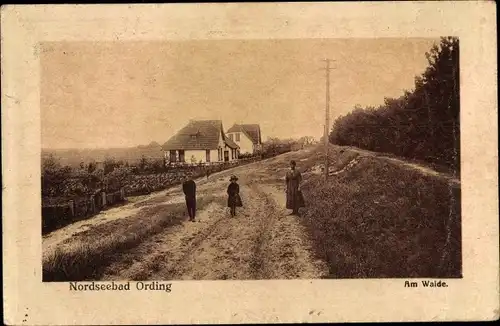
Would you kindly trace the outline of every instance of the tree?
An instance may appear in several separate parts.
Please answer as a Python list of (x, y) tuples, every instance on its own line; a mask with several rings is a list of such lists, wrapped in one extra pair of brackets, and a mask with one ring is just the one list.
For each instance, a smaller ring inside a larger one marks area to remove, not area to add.
[(163, 171), (164, 170), (163, 163), (163, 159), (155, 159), (157, 160), (153, 160), (148, 163), (147, 168), (146, 170), (150, 172), (159, 173)]
[(460, 134), (459, 117), (460, 106), (459, 95), (459, 42), (457, 38), (451, 37), (443, 37), (438, 45), (434, 45), (426, 55), (429, 65), (421, 75), (415, 77), (415, 87), (413, 92), (407, 91), (399, 98), (386, 98), (382, 106), (375, 108), (371, 107), (363, 108), (358, 105), (349, 113), (336, 119), (329, 135), (330, 142), (341, 145), (350, 145), (376, 151), (389, 152), (406, 157), (423, 159), (430, 162), (444, 164), (449, 166), (458, 173), (459, 169)]
[(107, 174), (111, 172), (117, 167), (118, 167), (118, 163), (116, 162), (114, 158), (106, 158), (104, 161), (104, 174)]
[(300, 138), (296, 141), (296, 143), (299, 147), (304, 148), (304, 147), (312, 145), (314, 142), (314, 137), (310, 136), (304, 136)]
[(95, 162), (90, 162), (87, 167), (87, 169), (88, 173), (92, 173), (96, 170), (97, 166)]
[(143, 171), (145, 170), (148, 164), (148, 161), (144, 155), (142, 155), (139, 165), (139, 168)]
[(70, 177), (71, 172), (71, 168), (67, 166), (63, 167), (60, 162), (55, 156), (51, 154), (48, 158), (42, 160), (42, 196), (58, 196), (64, 193), (64, 183), (66, 179)]

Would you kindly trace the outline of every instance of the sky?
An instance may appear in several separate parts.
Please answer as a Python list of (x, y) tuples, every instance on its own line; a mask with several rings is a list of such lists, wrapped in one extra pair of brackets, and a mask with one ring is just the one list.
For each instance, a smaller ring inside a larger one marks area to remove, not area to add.
[(234, 123), (260, 123), (263, 140), (269, 137), (290, 138), (312, 136), (318, 139), (322, 136), (325, 118), (325, 58), (332, 59), (330, 74), (330, 122), (352, 110), (355, 105), (372, 106), (383, 104), (385, 97), (399, 97), (404, 91), (413, 89), (415, 76), (421, 74), (427, 66), (425, 54), (438, 39), (401, 38), (397, 39), (301, 39), (279, 40), (222, 40), (119, 42), (52, 42), (42, 44), (41, 59), (41, 110), (42, 148), (98, 148), (146, 145), (153, 141), (163, 144), (191, 119), (221, 119), (226, 131)]

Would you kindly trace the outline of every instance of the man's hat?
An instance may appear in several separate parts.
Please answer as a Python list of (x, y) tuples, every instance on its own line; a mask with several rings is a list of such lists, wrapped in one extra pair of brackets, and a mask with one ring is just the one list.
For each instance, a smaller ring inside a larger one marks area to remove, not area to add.
[(239, 179), (234, 175), (233, 174), (230, 178), (230, 181), (234, 181), (233, 180), (237, 181)]

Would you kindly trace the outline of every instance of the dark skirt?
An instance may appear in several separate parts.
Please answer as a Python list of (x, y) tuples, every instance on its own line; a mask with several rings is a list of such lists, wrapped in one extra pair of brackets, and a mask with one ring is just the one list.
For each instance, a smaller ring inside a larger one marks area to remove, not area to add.
[(305, 201), (302, 192), (295, 188), (291, 188), (287, 190), (286, 199), (286, 208), (289, 209), (295, 209), (293, 210), (303, 207), (305, 207)]
[(228, 197), (228, 207), (243, 207), (241, 198), (239, 194), (235, 194)]

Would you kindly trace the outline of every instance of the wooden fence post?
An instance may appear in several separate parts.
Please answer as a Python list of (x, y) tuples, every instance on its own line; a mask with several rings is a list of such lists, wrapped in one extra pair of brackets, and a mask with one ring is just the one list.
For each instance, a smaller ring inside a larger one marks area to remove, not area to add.
[(121, 187), (120, 190), (120, 198), (121, 200), (125, 200), (125, 194), (124, 187)]
[(74, 217), (75, 215), (74, 209), (75, 211), (74, 205), (74, 201), (72, 200), (71, 199), (68, 203), (70, 209), (71, 215), (71, 217)]
[(102, 206), (103, 208), (107, 206), (107, 200), (106, 193), (104, 191), (100, 194), (102, 194)]
[(95, 214), (96, 210), (95, 199), (94, 195), (91, 195), (90, 198), (90, 212), (91, 214)]

